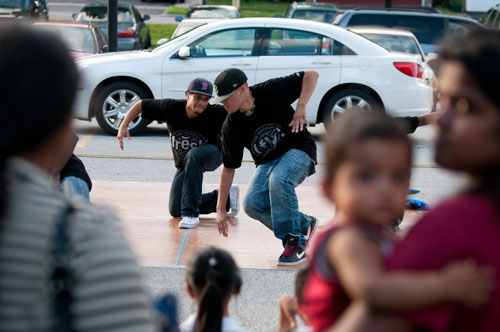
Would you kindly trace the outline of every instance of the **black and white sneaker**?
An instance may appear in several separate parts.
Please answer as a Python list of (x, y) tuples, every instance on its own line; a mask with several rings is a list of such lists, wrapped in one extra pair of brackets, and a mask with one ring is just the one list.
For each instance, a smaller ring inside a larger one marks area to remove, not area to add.
[(278, 266), (291, 266), (298, 265), (306, 261), (306, 253), (303, 249), (298, 246), (299, 241), (299, 237), (289, 237), (286, 244), (283, 252), (278, 260)]
[(306, 248), (308, 243), (308, 242), (312, 236), (316, 229), (317, 225), (317, 218), (313, 217), (314, 216), (309, 216), (310, 219), (311, 217), (311, 222), (309, 226), (305, 229), (301, 231), (304, 235), (306, 240)]

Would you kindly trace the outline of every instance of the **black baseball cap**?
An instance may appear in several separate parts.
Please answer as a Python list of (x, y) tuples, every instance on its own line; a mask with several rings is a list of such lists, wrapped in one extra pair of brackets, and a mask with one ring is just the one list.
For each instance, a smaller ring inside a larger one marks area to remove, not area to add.
[(242, 70), (235, 68), (226, 69), (218, 75), (214, 82), (215, 91), (217, 96), (210, 101), (211, 104), (215, 104), (223, 101), (230, 97), (235, 91), (237, 89), (246, 82), (247, 82), (248, 78)]
[(213, 93), (213, 86), (211, 82), (205, 79), (201, 78), (195, 78), (190, 82), (186, 91), (188, 92), (206, 95), (212, 97)]

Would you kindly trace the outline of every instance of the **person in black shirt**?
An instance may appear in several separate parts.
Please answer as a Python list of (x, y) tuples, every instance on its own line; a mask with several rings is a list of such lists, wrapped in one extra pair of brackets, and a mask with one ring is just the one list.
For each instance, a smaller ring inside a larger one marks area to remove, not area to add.
[[(277, 263), (283, 266), (300, 264), (306, 260), (305, 251), (308, 239), (314, 230), (317, 222), (315, 218), (299, 212), (295, 188), (308, 176), (315, 172), (316, 156), (316, 145), (314, 139), (305, 127), (306, 121), (306, 105), (314, 90), (319, 74), (312, 70), (297, 73), (284, 77), (272, 79), (248, 88), (246, 73), (238, 69), (230, 68), (219, 74), (214, 83), (217, 94), (212, 103), (222, 102), (226, 110), (229, 114), (223, 126), (223, 166), (221, 174), (217, 207), (217, 221), (220, 235), (228, 236), (228, 223), (234, 224), (225, 210), (226, 197), (233, 179), (235, 170), (241, 166), (244, 147), (249, 150), (257, 166), (256, 172), (250, 184), (244, 203), (245, 212), (251, 217), (258, 220), (274, 232), (275, 236), (283, 241), (284, 250)], [(298, 99), (295, 112), (291, 104)]]
[[(209, 105), (208, 101), (212, 97), (213, 87), (211, 82), (201, 78), (197, 78), (191, 81), (186, 92), (187, 100), (164, 99), (160, 100), (142, 100), (133, 105), (121, 123), (117, 136), (121, 149), (123, 150), (123, 137), (126, 136), (130, 139), (128, 128), (129, 123), (142, 112), (142, 117), (146, 119), (162, 121), (166, 122), (170, 133), (171, 143), (175, 164), (177, 170), (172, 183), (169, 202), (169, 210), (171, 215), (176, 218), (183, 217), (179, 224), (179, 228), (192, 228), (199, 224), (199, 214), (208, 214), (216, 211), (218, 191), (202, 194), (203, 172), (216, 170), (222, 162), (220, 150), (221, 146), (220, 133), (222, 125), (227, 115), (223, 107)], [(239, 188), (236, 184), (228, 192), (230, 196), (225, 207), (225, 211), (231, 210), (230, 214), (235, 217), (239, 208)]]

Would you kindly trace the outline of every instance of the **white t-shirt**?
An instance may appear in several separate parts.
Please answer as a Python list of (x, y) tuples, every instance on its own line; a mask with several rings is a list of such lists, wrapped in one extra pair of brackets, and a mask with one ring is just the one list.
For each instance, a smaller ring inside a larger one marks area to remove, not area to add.
[[(237, 321), (229, 317), (223, 317), (222, 324), (222, 332), (246, 332)], [(180, 328), (182, 332), (192, 332), (193, 327), (196, 319), (196, 314), (193, 314), (187, 318), (181, 325)]]

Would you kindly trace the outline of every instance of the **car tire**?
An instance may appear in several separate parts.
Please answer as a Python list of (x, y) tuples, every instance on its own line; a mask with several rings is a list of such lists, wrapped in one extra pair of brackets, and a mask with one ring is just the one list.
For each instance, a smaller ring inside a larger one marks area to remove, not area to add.
[[(136, 84), (126, 81), (117, 81), (103, 87), (96, 98), (94, 114), (99, 125), (104, 131), (111, 135), (117, 135), (119, 127), (128, 110), (138, 101), (142, 99), (151, 98), (148, 92)], [(131, 121), (128, 128), (131, 135), (138, 135), (151, 121), (144, 120), (140, 115)]]
[(151, 37), (148, 33), (148, 37), (147, 35), (146, 40), (144, 47), (144, 49), (149, 49), (147, 48), (151, 47)]
[(368, 111), (377, 110), (382, 110), (381, 105), (369, 94), (363, 90), (352, 88), (340, 90), (330, 96), (328, 102), (327, 102), (323, 111), (323, 121), (325, 125), (329, 125), (334, 121), (335, 117), (344, 112), (348, 109), (353, 107), (363, 109)]

